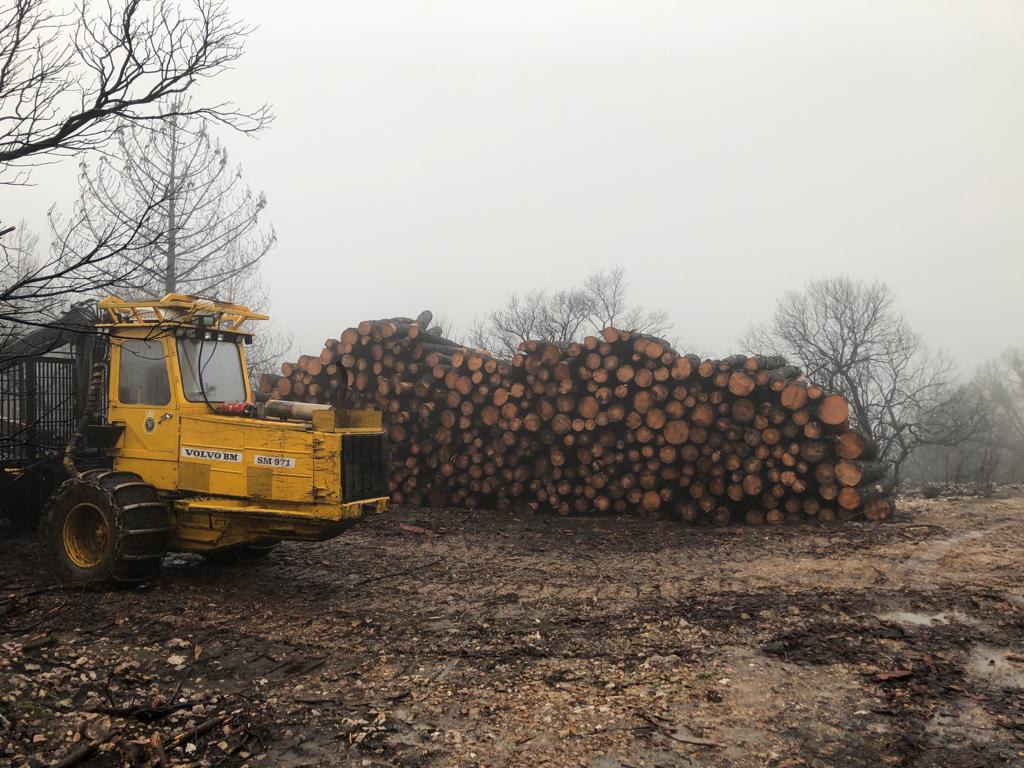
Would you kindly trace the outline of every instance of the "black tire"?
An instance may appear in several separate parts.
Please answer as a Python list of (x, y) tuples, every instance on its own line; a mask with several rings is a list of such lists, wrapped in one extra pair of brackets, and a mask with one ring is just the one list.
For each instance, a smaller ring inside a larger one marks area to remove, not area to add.
[(61, 582), (77, 585), (92, 585), (108, 583), (139, 583), (156, 577), (167, 548), (170, 529), (168, 509), (153, 487), (135, 473), (101, 469), (87, 472), (62, 484), (50, 498), (43, 513), (40, 528), (40, 543), (47, 566)]
[(267, 558), (280, 542), (273, 540), (265, 540), (256, 542), (250, 542), (204, 553), (207, 560), (217, 565), (245, 565), (259, 562)]

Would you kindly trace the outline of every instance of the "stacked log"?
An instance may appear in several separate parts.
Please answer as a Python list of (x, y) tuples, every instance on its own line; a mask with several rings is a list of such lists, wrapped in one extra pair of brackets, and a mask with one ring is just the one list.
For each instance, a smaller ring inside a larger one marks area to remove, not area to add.
[(609, 328), (578, 343), (525, 342), (510, 361), (441, 337), (424, 316), (366, 321), (327, 341), (320, 353), (283, 365), (281, 377), (265, 377), (260, 388), (271, 397), (346, 407), (372, 407), (381, 409), (392, 444), (392, 498), (396, 504), (579, 514), (669, 513), (690, 524), (773, 524), (806, 519), (828, 522), (860, 516), (882, 520), (892, 511), (891, 489), (873, 443), (850, 427), (847, 400), (806, 380), (800, 370), (779, 357), (735, 355), (718, 361), (678, 353), (664, 340), (636, 332)]

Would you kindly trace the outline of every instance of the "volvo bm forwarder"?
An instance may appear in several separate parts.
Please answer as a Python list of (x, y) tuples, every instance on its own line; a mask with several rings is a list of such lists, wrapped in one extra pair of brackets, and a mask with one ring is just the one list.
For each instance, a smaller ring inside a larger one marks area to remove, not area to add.
[[(46, 501), (40, 522), (40, 542), (50, 569), (65, 583), (140, 582), (154, 577), (168, 551), (197, 552), (220, 558), (257, 559), (282, 540), (322, 540), (336, 535), (366, 512), (382, 512), (388, 504), (387, 440), (379, 413), (273, 400), (258, 402), (251, 389), (244, 348), (253, 341), (249, 323), (268, 318), (238, 305), (173, 294), (149, 302), (107, 297), (98, 303), (99, 320), (84, 342), (64, 346), (65, 354), (38, 358), (13, 356), (0, 360), (3, 400), (0, 405), (7, 503), (14, 497), (9, 490), (46, 474), (46, 462), (60, 466), (64, 479)], [(37, 445), (50, 441), (49, 450), (36, 451), (33, 462), (9, 460), (30, 429)]]

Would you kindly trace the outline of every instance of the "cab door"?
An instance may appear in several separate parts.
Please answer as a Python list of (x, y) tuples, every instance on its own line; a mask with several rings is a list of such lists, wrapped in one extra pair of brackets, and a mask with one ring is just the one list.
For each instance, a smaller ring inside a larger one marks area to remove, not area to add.
[(125, 426), (125, 431), (115, 451), (115, 468), (135, 472), (159, 489), (174, 490), (177, 480), (177, 458), (180, 426), (177, 403), (169, 366), (168, 345), (174, 341), (168, 337), (148, 338), (112, 338), (112, 352), (108, 416), (109, 423)]

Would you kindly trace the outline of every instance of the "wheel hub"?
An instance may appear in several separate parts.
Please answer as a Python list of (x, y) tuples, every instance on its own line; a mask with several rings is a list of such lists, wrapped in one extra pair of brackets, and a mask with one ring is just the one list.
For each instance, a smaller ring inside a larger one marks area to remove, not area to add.
[(81, 503), (74, 507), (66, 516), (63, 527), (63, 545), (68, 557), (75, 566), (85, 569), (93, 568), (101, 564), (110, 538), (110, 531), (106, 520), (98, 507), (90, 503)]

